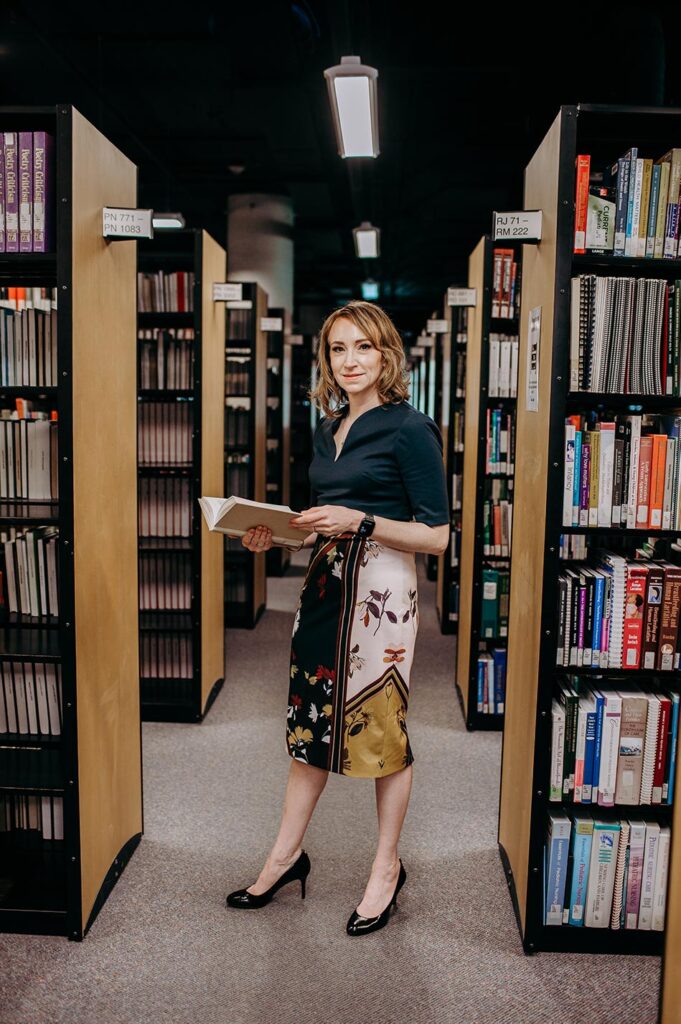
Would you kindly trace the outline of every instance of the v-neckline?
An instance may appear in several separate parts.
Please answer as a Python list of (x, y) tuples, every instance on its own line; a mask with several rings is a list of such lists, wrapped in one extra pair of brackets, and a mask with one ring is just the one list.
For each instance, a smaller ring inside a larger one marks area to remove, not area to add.
[(378, 405), (370, 408), (359, 415), (351, 424), (347, 432), (341, 448), (336, 445), (335, 435), (341, 423), (345, 418), (346, 413), (342, 418), (337, 421), (338, 425), (334, 430), (332, 424), (331, 438), (331, 442), (335, 451), (335, 456), (333, 460), (334, 465), (343, 453), (348, 441), (351, 432), (357, 422), (369, 413), (377, 409), (382, 408), (388, 403), (381, 403)]

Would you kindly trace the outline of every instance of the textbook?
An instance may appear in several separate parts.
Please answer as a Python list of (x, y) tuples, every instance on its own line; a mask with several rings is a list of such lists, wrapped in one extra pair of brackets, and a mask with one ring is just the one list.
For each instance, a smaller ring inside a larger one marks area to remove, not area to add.
[(203, 515), (210, 530), (220, 532), (232, 537), (243, 537), (248, 530), (259, 525), (268, 526), (272, 531), (272, 539), (273, 543), (295, 550), (301, 549), (304, 537), (299, 529), (288, 525), (290, 518), (300, 514), (283, 505), (263, 503), (235, 496), (226, 498), (202, 497), (198, 499)]

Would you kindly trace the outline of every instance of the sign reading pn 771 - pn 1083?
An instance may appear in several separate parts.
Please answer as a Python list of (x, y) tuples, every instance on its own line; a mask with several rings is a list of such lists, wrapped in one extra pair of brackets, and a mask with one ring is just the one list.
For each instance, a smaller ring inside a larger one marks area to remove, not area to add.
[(519, 241), (530, 243), (541, 241), (542, 229), (542, 210), (533, 210), (532, 211), (494, 212), (493, 218), (493, 241)]
[(103, 210), (103, 237), (111, 239), (148, 238), (153, 238), (152, 209), (104, 208)]

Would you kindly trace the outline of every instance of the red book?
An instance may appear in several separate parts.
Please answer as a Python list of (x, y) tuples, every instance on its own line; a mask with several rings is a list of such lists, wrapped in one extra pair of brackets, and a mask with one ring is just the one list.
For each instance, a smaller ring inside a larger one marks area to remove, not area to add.
[(671, 714), (671, 701), (669, 697), (659, 693), (660, 711), (658, 725), (655, 768), (654, 772), (651, 804), (662, 804), (662, 788), (664, 781), (665, 768), (668, 739), (669, 722)]
[(626, 669), (638, 669), (640, 665), (642, 642), (643, 616), (648, 569), (644, 565), (630, 564), (627, 568), (627, 585), (625, 602), (622, 667)]
[(577, 155), (576, 180), (574, 253), (585, 253), (586, 234), (589, 188), (590, 155)]
[(667, 435), (656, 434), (652, 436), (653, 444), (652, 452), (649, 503), (648, 526), (655, 529), (662, 529), (662, 511), (664, 500), (664, 493), (666, 458), (666, 451)]

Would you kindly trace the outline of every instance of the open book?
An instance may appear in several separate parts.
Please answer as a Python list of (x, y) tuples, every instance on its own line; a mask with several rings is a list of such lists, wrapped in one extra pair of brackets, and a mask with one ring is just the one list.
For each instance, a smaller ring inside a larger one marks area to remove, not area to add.
[(232, 537), (242, 537), (250, 529), (260, 525), (268, 526), (272, 531), (272, 543), (296, 550), (300, 549), (306, 535), (300, 530), (289, 525), (289, 519), (299, 514), (286, 506), (259, 502), (235, 496), (227, 498), (203, 497), (198, 498), (203, 515), (210, 530), (220, 532)]

